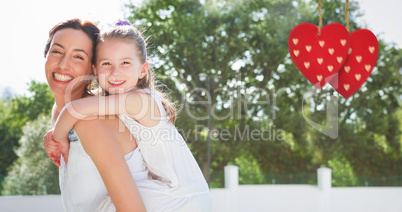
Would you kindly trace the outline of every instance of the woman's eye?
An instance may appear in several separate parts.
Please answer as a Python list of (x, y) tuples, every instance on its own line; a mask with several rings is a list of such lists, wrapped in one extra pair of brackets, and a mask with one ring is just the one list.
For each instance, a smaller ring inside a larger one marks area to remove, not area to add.
[(102, 65), (110, 65), (110, 63), (109, 62), (106, 62), (102, 63)]
[(84, 58), (80, 56), (76, 56), (75, 58), (82, 60), (84, 60)]
[(121, 64), (127, 65), (125, 64), (130, 64), (130, 62), (125, 61)]
[(52, 50), (51, 53), (60, 54), (61, 52), (56, 50)]

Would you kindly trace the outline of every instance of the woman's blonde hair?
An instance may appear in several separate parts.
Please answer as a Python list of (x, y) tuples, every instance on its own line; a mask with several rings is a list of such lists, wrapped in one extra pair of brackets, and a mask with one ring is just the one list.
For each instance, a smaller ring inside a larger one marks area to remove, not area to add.
[[(137, 48), (138, 54), (140, 58), (141, 63), (149, 62), (147, 54), (147, 39), (145, 39), (142, 33), (135, 27), (131, 25), (126, 21), (124, 21), (123, 24), (117, 25), (107, 30), (101, 32), (98, 38), (98, 43), (103, 42), (108, 39), (117, 39), (133, 43)], [(147, 88), (154, 92), (158, 95), (162, 102), (162, 104), (169, 118), (169, 122), (175, 123), (176, 117), (176, 111), (175, 104), (170, 100), (166, 94), (158, 90), (158, 88), (163, 86), (160, 82), (155, 80), (155, 75), (152, 68), (150, 67), (147, 74), (144, 77), (139, 79), (136, 86), (138, 89), (142, 89)], [(103, 93), (107, 93), (104, 90)]]

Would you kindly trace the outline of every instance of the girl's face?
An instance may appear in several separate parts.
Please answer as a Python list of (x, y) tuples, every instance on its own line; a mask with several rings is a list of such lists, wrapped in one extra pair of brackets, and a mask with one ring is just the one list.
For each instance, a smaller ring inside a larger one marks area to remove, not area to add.
[[(78, 77), (91, 74), (92, 46), (92, 41), (83, 31), (69, 28), (59, 30), (55, 33), (50, 45), (50, 48), (46, 57), (45, 70), (47, 81), (52, 92), (58, 95), (65, 95), (68, 84), (74, 79)], [(84, 91), (83, 87), (88, 83), (82, 81), (75, 86), (74, 89), (80, 89)]]
[(138, 54), (137, 46), (133, 43), (117, 39), (107, 39), (103, 42), (98, 43), (97, 50), (97, 60), (94, 69), (95, 74), (98, 76), (100, 86), (110, 94), (124, 93), (136, 88), (137, 82), (146, 75), (148, 68), (148, 62), (142, 63)]

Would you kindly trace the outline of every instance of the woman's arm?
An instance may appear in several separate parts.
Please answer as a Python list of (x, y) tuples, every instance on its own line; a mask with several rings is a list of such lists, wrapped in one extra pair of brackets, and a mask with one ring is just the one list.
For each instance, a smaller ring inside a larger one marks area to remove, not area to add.
[(117, 211), (145, 211), (145, 207), (142, 200), (133, 178), (126, 163), (122, 149), (119, 145), (119, 141), (123, 140), (127, 141), (130, 137), (130, 133), (126, 130), (123, 132), (119, 132), (118, 129), (119, 124), (124, 124), (115, 116), (113, 120), (106, 117), (106, 119), (100, 119), (85, 121), (79, 121), (75, 126), (75, 131), (79, 136), (84, 149), (91, 158), (96, 166), (101, 176), (111, 198), (116, 207)]

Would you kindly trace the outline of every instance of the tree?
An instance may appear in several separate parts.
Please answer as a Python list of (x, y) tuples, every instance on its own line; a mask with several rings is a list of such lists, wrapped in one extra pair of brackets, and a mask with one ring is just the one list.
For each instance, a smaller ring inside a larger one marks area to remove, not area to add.
[(2, 191), (2, 195), (32, 195), (55, 194), (59, 194), (60, 192), (58, 184), (58, 169), (48, 157), (46, 152), (44, 151), (42, 141), (43, 136), (51, 127), (50, 116), (39, 116), (36, 121), (28, 122), (23, 128), (23, 135), (19, 141), (19, 146), (15, 151), (18, 158), (10, 168), (8, 175), (2, 183), (3, 190)]
[[(351, 166), (355, 174), (370, 175), (386, 169), (388, 174), (401, 174), (400, 165), (400, 122), (396, 115), (400, 107), (401, 80), (399, 70), (401, 62), (401, 51), (380, 41), (380, 56), (376, 70), (367, 82), (354, 96), (347, 100), (337, 96), (332, 88), (326, 87), (307, 100), (303, 108), (303, 96), (312, 86), (299, 72), (291, 60), (288, 52), (287, 41), (291, 29), (299, 23), (306, 22), (318, 25), (318, 1), (288, 0), (277, 1), (271, 0), (256, 0), (252, 1), (230, 0), (209, 1), (187, 0), (172, 1), (148, 0), (138, 6), (127, 5), (131, 12), (129, 18), (132, 22), (145, 27), (147, 34), (151, 35), (151, 53), (154, 57), (156, 74), (172, 91), (172, 97), (179, 101), (179, 108), (184, 108), (179, 115), (177, 126), (190, 135), (187, 140), (204, 173), (206, 173), (206, 139), (196, 140), (198, 133), (205, 138), (206, 119), (199, 117), (206, 117), (208, 105), (200, 101), (210, 100), (212, 104), (212, 130), (228, 130), (232, 132), (229, 141), (216, 139), (212, 144), (212, 171), (222, 170), (224, 165), (249, 158), (255, 158), (258, 162), (261, 171), (268, 173), (315, 173), (317, 168), (324, 165), (339, 164), (332, 161), (340, 161)], [(330, 98), (339, 102), (339, 135), (337, 139), (332, 139), (315, 130), (304, 119), (304, 114), (317, 123), (325, 124), (326, 118), (324, 109)], [(345, 2), (339, 0), (322, 2), (323, 25), (333, 22), (346, 23), (344, 16)], [(236, 136), (235, 129), (254, 131), (270, 129), (272, 135), (275, 131), (277, 135), (268, 140)], [(355, 20), (360, 14), (357, 2), (350, 2), (349, 11), (351, 32), (359, 28)], [(205, 73), (212, 78), (220, 77), (218, 83), (212, 84), (212, 91), (208, 96), (205, 89), (206, 85), (198, 77), (199, 73)], [(195, 130), (196, 125), (204, 125), (204, 133), (200, 133)], [(368, 159), (369, 155), (376, 155), (381, 158), (381, 162)], [(389, 153), (381, 150), (385, 143)]]
[[(196, 124), (206, 126), (206, 120), (199, 117), (206, 117), (208, 106), (199, 102), (206, 101), (209, 97), (213, 106), (212, 113), (216, 115), (212, 117), (212, 130), (229, 129), (231, 134), (231, 139), (226, 142), (219, 141), (212, 144), (212, 159), (220, 161), (214, 169), (223, 169), (222, 165), (232, 161), (244, 154), (249, 154), (250, 138), (236, 139), (234, 133), (237, 128), (242, 132), (253, 126), (253, 119), (261, 109), (261, 105), (252, 103), (265, 97), (260, 94), (249, 94), (251, 90), (265, 89), (266, 84), (264, 80), (270, 77), (287, 53), (286, 42), (287, 33), (291, 30), (289, 22), (294, 23), (297, 18), (297, 10), (291, 1), (278, 2), (269, 0), (259, 1), (198, 1), (194, 0), (166, 1), (151, 0), (143, 3), (142, 7), (128, 6), (133, 14), (129, 19), (136, 23), (150, 26), (153, 47), (152, 51), (156, 59), (155, 65), (158, 75), (173, 91), (174, 97), (179, 100), (182, 105), (191, 106), (179, 114), (178, 127), (192, 132)], [(206, 142), (194, 141), (192, 137), (187, 140), (191, 145), (192, 151), (199, 161), (204, 173), (206, 173)], [(220, 76), (219, 82), (213, 85), (211, 94), (205, 94), (205, 83), (198, 79), (198, 73), (205, 73), (212, 78)], [(307, 5), (299, 0), (301, 13), (307, 12)], [(243, 105), (244, 101), (249, 101), (249, 108)], [(180, 83), (180, 89), (175, 85)]]
[(47, 115), (51, 113), (51, 109), (54, 101), (53, 99), (53, 95), (48, 87), (47, 83), (39, 83), (32, 80), (29, 84), (29, 91), (32, 95), (17, 96), (7, 101), (0, 101), (0, 175), (6, 175), (8, 167), (16, 160), (17, 156), (14, 152), (13, 149), (18, 147), (18, 142), (22, 135), (23, 135), (22, 128), (28, 121), (33, 121), (40, 115)]
[(2, 93), (0, 97), (0, 99), (4, 99), (7, 103), (8, 100), (13, 98), (15, 94), (14, 90), (10, 87), (8, 86), (4, 88), (0, 87), (0, 93)]

